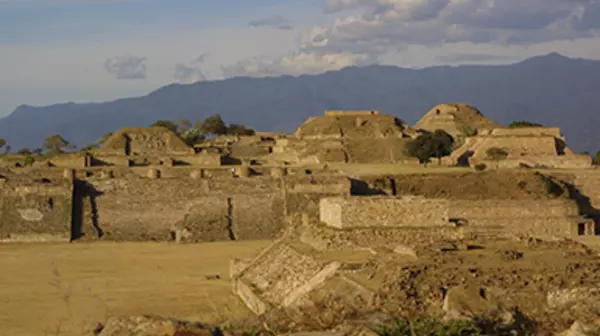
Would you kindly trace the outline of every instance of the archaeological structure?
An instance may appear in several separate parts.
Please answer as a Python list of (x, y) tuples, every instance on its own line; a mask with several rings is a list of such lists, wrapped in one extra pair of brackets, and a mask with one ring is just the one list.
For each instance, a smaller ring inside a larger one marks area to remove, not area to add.
[[(2, 158), (0, 198), (0, 242), (63, 241), (172, 241), (187, 243), (227, 240), (275, 240), (253, 260), (231, 260), (230, 272), (234, 291), (252, 312), (262, 316), (275, 308), (314, 307), (318, 301), (338, 299), (352, 306), (382, 306), (380, 287), (393, 292), (394, 281), (417, 260), (431, 260), (432, 265), (421, 264), (417, 273), (433, 272), (441, 262), (454, 269), (432, 278), (441, 279), (457, 272), (470, 272), (457, 283), (465, 285), (478, 276), (443, 254), (449, 251), (484, 268), (485, 259), (520, 257), (501, 242), (532, 242), (535, 236), (554, 241), (558, 239), (595, 239), (600, 233), (600, 171), (593, 167), (589, 156), (573, 154), (557, 128), (539, 127), (508, 129), (489, 121), (478, 110), (466, 105), (440, 105), (431, 110), (412, 128), (395, 117), (374, 111), (326, 111), (323, 115), (310, 118), (292, 134), (258, 133), (253, 136), (217, 137), (192, 148), (165, 127), (127, 127), (112, 134), (99, 149), (38, 158), (30, 166), (18, 155)], [(441, 162), (448, 166), (473, 166), (485, 164), (488, 170), (449, 168), (443, 172), (424, 168), (415, 173), (375, 173), (347, 174), (338, 168), (345, 165), (368, 164), (419, 167), (417, 160), (406, 155), (405, 145), (423, 133), (443, 129), (458, 139), (455, 151)], [(417, 285), (436, 294), (414, 307), (425, 307), (448, 296), (431, 290), (435, 284), (409, 283), (395, 292), (414, 295), (405, 291)], [(556, 242), (534, 245), (537, 256), (549, 255), (568, 263)], [(535, 283), (536, 274), (555, 274), (534, 261), (527, 283)], [(570, 252), (593, 258), (575, 242), (568, 247)], [(487, 254), (474, 254), (477, 247), (500, 246)], [(500, 148), (506, 156), (489, 158), (490, 148)], [(581, 274), (581, 283), (594, 280), (594, 272)], [(544, 290), (560, 290), (559, 286), (549, 280)], [(414, 302), (400, 296), (394, 302)], [(489, 274), (501, 274), (507, 270), (495, 269)]]
[[(186, 240), (192, 242), (221, 240), (274, 239), (302, 215), (336, 229), (378, 226), (397, 228), (420, 227), (442, 231), (458, 227), (480, 228), (514, 232), (565, 235), (594, 235), (597, 230), (593, 220), (597, 201), (594, 187), (597, 177), (589, 156), (572, 154), (558, 128), (545, 127), (508, 129), (489, 121), (476, 109), (466, 105), (440, 105), (429, 111), (413, 129), (393, 116), (374, 111), (326, 111), (324, 115), (310, 118), (293, 134), (258, 133), (253, 136), (220, 137), (191, 148), (174, 133), (162, 127), (126, 127), (111, 135), (98, 150), (76, 152), (38, 159), (28, 167), (18, 155), (4, 158), (0, 238), (5, 240), (30, 239), (109, 240)], [(471, 165), (483, 163), (492, 168), (571, 168), (576, 170), (549, 169), (546, 175), (565, 181), (582, 195), (543, 201), (528, 199), (522, 201), (490, 199), (465, 202), (459, 197), (432, 197), (407, 193), (396, 195), (396, 189), (405, 184), (402, 177), (382, 176), (375, 187), (362, 176), (348, 176), (335, 169), (341, 164), (417, 164), (418, 160), (408, 157), (404, 149), (406, 143), (424, 132), (442, 128), (459, 139), (461, 129), (467, 126), (478, 130), (467, 138), (443, 162), (448, 165), (458, 165), (465, 160)], [(508, 153), (502, 160), (485, 157), (491, 147), (500, 147)]]

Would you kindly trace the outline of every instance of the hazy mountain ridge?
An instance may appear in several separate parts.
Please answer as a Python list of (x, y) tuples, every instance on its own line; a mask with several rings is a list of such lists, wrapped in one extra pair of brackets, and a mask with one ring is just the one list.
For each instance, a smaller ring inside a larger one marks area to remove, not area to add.
[(292, 131), (311, 115), (319, 115), (326, 109), (375, 109), (394, 114), (412, 125), (435, 104), (459, 102), (476, 106), (488, 117), (502, 124), (515, 120), (529, 120), (560, 127), (572, 148), (578, 151), (600, 149), (600, 135), (594, 127), (600, 123), (600, 95), (595, 92), (600, 85), (600, 61), (573, 59), (554, 53), (549, 55), (534, 57), (512, 65), (439, 67), (420, 69), (408, 69), (390, 66), (353, 67), (318, 75), (290, 76), (263, 78), (238, 77), (220, 81), (210, 81), (185, 85), (171, 84), (142, 97), (120, 99), (112, 102), (81, 104), (66, 103), (42, 107), (22, 105), (8, 116), (0, 119), (0, 137), (5, 138), (14, 150), (23, 147), (39, 148), (48, 134), (60, 134), (77, 145), (83, 146), (94, 141), (104, 134), (126, 126), (146, 126), (159, 119), (188, 119), (194, 121), (219, 112), (227, 122), (244, 124), (266, 131)]

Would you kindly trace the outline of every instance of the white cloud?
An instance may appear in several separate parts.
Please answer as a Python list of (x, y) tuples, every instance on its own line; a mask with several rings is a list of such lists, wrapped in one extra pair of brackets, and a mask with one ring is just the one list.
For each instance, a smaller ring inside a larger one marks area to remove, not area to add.
[(142, 79), (146, 78), (146, 71), (147, 69), (145, 64), (146, 58), (144, 57), (140, 57), (127, 55), (127, 56), (114, 57), (106, 59), (104, 66), (106, 71), (114, 75), (118, 79), (130, 80), (131, 79)]
[(338, 54), (333, 53), (323, 54), (301, 52), (273, 58), (267, 57), (257, 57), (243, 60), (231, 65), (222, 68), (225, 77), (242, 76), (250, 76), (254, 77), (286, 75), (316, 74), (332, 70), (336, 70), (350, 66), (359, 65), (366, 65), (374, 62), (369, 55), (363, 54), (340, 53)]
[[(225, 75), (246, 71), (250, 74), (301, 73), (305, 71), (312, 73), (318, 68), (326, 70), (336, 68), (338, 64), (359, 65), (374, 62), (391, 53), (402, 53), (410, 47), (419, 46), (433, 48), (460, 43), (470, 43), (475, 45), (500, 46), (506, 47), (516, 45), (524, 48), (536, 44), (582, 38), (596, 37), (600, 28), (600, 0), (403, 0), (325, 0), (325, 12), (339, 16), (331, 24), (312, 27), (301, 34), (297, 50), (292, 54), (271, 59), (251, 59), (239, 62), (234, 66), (225, 69)], [(480, 57), (461, 52), (462, 56)], [(450, 55), (441, 59), (451, 60)], [(334, 59), (342, 61), (325, 61)]]

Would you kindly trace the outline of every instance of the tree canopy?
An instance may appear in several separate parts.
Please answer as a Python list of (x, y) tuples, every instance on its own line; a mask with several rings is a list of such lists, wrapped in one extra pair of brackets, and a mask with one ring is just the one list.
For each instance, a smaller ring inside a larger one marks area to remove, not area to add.
[(255, 131), (242, 125), (236, 124), (230, 124), (228, 128), (227, 129), (227, 134), (231, 135), (246, 136), (250, 136), (255, 134)]
[(43, 147), (53, 152), (62, 152), (64, 148), (65, 149), (68, 148), (73, 148), (74, 146), (69, 143), (66, 139), (59, 135), (51, 135), (46, 138), (44, 142)]
[(441, 163), (441, 158), (450, 154), (451, 154), (454, 141), (453, 136), (442, 130), (437, 130), (432, 133), (425, 133), (418, 136), (418, 137), (407, 144), (407, 155), (418, 158), (421, 163), (428, 163), (432, 157), (437, 158), (439, 163)]
[(543, 127), (543, 125), (538, 123), (527, 121), (514, 121), (507, 126), (510, 128), (517, 128), (536, 127)]
[(227, 126), (219, 114), (215, 114), (207, 118), (201, 123), (197, 123), (199, 129), (208, 134), (219, 135), (223, 135), (227, 134)]
[(163, 127), (168, 129), (176, 133), (178, 132), (178, 125), (175, 123), (171, 121), (167, 120), (158, 120), (151, 125), (151, 127)]

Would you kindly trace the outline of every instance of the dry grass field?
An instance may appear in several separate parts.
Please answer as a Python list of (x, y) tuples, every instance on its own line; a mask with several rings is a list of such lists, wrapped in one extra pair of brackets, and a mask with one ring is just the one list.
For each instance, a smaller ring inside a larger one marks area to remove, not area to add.
[[(0, 245), (0, 335), (34, 336), (39, 335), (82, 335), (82, 331), (104, 320), (110, 315), (129, 315), (152, 314), (209, 322), (220, 322), (226, 318), (247, 316), (249, 312), (231, 292), (229, 277), (229, 257), (252, 257), (270, 242), (263, 241), (254, 242), (225, 242), (191, 245), (182, 245), (151, 243), (38, 244), (20, 244)], [(219, 274), (219, 280), (206, 280), (205, 276)]]

